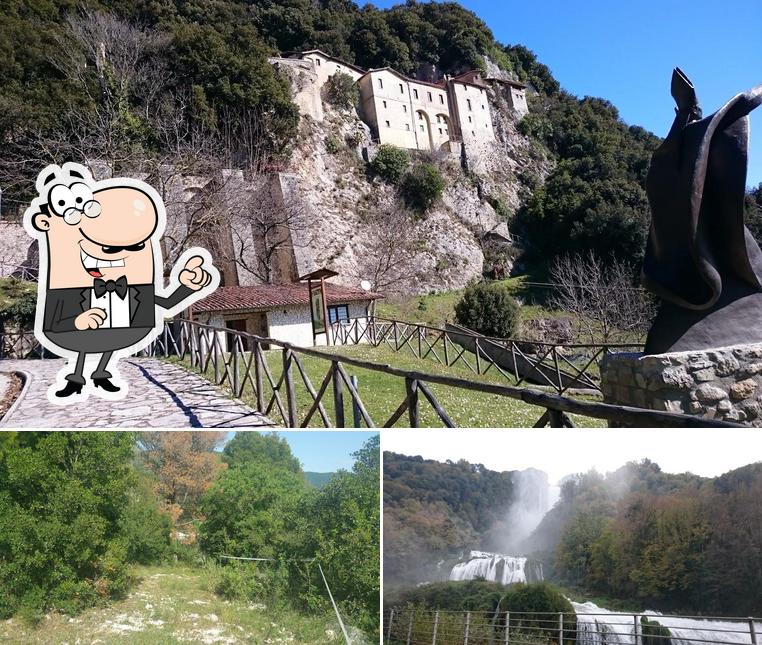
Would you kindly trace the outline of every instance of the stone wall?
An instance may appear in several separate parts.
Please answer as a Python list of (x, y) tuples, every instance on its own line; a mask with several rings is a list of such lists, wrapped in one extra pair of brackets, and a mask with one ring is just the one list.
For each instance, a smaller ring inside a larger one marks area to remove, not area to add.
[(690, 414), (707, 418), (742, 423), (762, 427), (762, 343), (714, 350), (650, 355), (631, 353), (611, 354), (604, 359), (601, 366), (601, 382), (605, 402), (671, 412)]

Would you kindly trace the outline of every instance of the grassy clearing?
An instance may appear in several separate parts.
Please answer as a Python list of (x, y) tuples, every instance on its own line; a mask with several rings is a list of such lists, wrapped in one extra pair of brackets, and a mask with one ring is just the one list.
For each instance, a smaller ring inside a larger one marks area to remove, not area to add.
[[(458, 427), (532, 427), (545, 410), (511, 398), (441, 385), (430, 385), (430, 389)], [(362, 360), (391, 365), (398, 368), (459, 377), (473, 381), (512, 386), (513, 381), (507, 379), (493, 368), (486, 374), (478, 376), (465, 365), (460, 363), (447, 367), (431, 359), (418, 359), (406, 347), (398, 353), (383, 343), (379, 348), (368, 345), (332, 347), (325, 350)], [(345, 366), (347, 373), (358, 378), (359, 394), (372, 420), (378, 425), (384, 424), (405, 398), (404, 379), (376, 371)], [(328, 361), (302, 355), (299, 358), (314, 388), (318, 390), (330, 366)], [(312, 398), (294, 367), (299, 418), (304, 418), (312, 404)], [(424, 427), (442, 427), (443, 423), (421, 393), (420, 399), (420, 425)], [(276, 384), (282, 372), (282, 357), (280, 349), (264, 352)], [(334, 422), (332, 390), (331, 386), (322, 400), (330, 419)], [(575, 424), (593, 428), (603, 424), (599, 420), (574, 416)], [(352, 423), (351, 397), (345, 390), (345, 418), (347, 426)], [(256, 400), (248, 384), (242, 400), (256, 408)], [(283, 422), (275, 408), (268, 416), (277, 423)], [(323, 425), (317, 412), (309, 425), (316, 427)], [(395, 426), (407, 427), (409, 423), (406, 413)], [(207, 376), (213, 376), (213, 368), (210, 362)], [(469, 361), (474, 365), (474, 357), (470, 356)]]
[[(455, 322), (455, 306), (463, 294), (463, 289), (420, 296), (398, 296), (378, 301), (376, 314), (381, 317), (425, 324), (440, 327), (447, 322)], [(524, 283), (530, 278), (527, 276), (517, 276), (500, 281), (523, 303), (520, 312), (521, 321), (524, 322), (539, 318), (569, 317), (566, 312), (554, 310), (540, 304), (545, 294), (536, 288), (530, 288)]]
[(165, 567), (136, 567), (135, 572), (138, 582), (128, 597), (105, 608), (94, 608), (74, 617), (53, 613), (46, 615), (38, 626), (30, 627), (17, 618), (0, 621), (0, 643), (26, 645), (33, 644), (46, 645), (113, 643), (132, 645), (167, 645), (181, 642), (234, 644), (238, 643), (307, 644), (338, 644), (343, 642), (338, 624), (333, 616), (307, 616), (291, 611), (268, 608), (265, 604), (232, 602), (221, 599), (211, 591), (211, 577), (206, 570), (197, 568)]

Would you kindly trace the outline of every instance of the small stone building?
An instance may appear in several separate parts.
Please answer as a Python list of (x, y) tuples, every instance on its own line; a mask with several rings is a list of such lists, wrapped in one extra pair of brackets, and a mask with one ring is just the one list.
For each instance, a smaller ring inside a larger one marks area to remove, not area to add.
[[(215, 292), (193, 305), (192, 310), (193, 319), (204, 324), (241, 331), (306, 347), (328, 344), (324, 333), (313, 340), (312, 322), (308, 287), (306, 283), (268, 284), (263, 285), (219, 287)], [(368, 319), (370, 303), (382, 297), (375, 293), (325, 282), (329, 323), (338, 323), (359, 319), (361, 325)], [(220, 340), (225, 348), (229, 339), (225, 338)]]

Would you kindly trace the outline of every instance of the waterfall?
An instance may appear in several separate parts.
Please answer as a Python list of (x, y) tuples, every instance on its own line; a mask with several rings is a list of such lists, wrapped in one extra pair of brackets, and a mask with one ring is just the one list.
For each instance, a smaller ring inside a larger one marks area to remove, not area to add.
[[(735, 643), (747, 645), (751, 642), (747, 621), (714, 620), (666, 616), (655, 611), (645, 611), (640, 614), (668, 629), (672, 645), (704, 645), (704, 643)], [(612, 612), (598, 606), (591, 602), (581, 603), (570, 601), (577, 615), (577, 645), (635, 645), (635, 640), (633, 615)], [(756, 634), (762, 633), (762, 623), (755, 623)]]
[[(505, 585), (521, 582), (527, 582), (527, 558), (480, 551), (471, 551), (469, 558), (466, 562), (459, 563), (454, 566), (450, 574), (449, 579), (454, 581), (469, 580), (480, 578), (491, 581), (499, 582)], [(542, 567), (533, 562), (529, 568), (531, 578), (542, 580)]]
[(514, 501), (510, 508), (507, 519), (509, 530), (504, 548), (514, 552), (523, 550), (523, 542), (531, 535), (547, 512), (553, 507), (560, 497), (560, 487), (549, 485), (546, 472), (530, 468), (522, 471), (516, 471), (512, 475)]

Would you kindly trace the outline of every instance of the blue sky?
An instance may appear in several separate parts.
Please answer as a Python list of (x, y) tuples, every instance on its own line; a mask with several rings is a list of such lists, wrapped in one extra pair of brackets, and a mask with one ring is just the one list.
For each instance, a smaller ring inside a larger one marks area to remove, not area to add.
[[(351, 454), (360, 449), (365, 442), (378, 432), (348, 431), (279, 431), (277, 434), (286, 438), (294, 455), (300, 460), (304, 471), (325, 472), (333, 472), (339, 469), (351, 470), (354, 460)], [(233, 431), (229, 437), (235, 436)]]
[[(627, 123), (640, 125), (661, 136), (665, 135), (673, 117), (673, 101), (668, 91), (673, 66), (680, 66), (694, 83), (706, 116), (736, 94), (762, 83), (762, 0), (731, 0), (721, 3), (714, 0), (645, 0), (626, 2), (606, 0), (543, 0), (539, 2), (517, 2), (501, 0), (463, 0), (460, 4), (473, 11), (489, 25), (497, 40), (505, 44), (523, 44), (536, 53), (540, 61), (548, 65), (564, 89), (578, 96), (598, 96), (611, 101)], [(757, 186), (762, 180), (762, 106), (751, 117), (751, 153), (747, 184)], [(373, 3), (383, 8), (400, 3), (385, 0)]]

